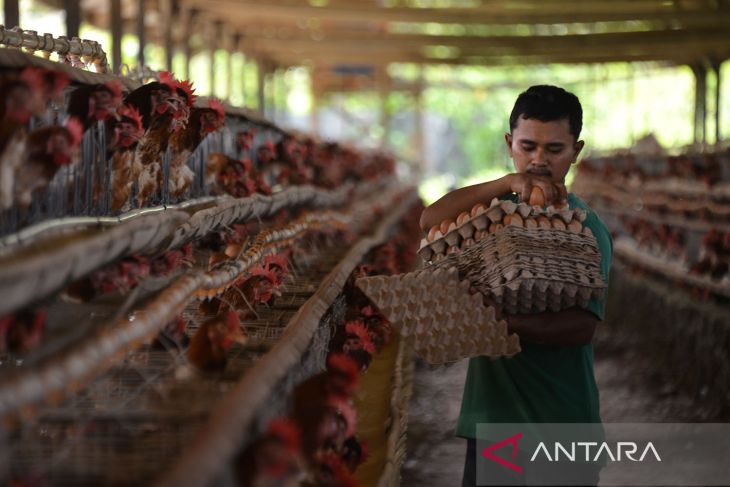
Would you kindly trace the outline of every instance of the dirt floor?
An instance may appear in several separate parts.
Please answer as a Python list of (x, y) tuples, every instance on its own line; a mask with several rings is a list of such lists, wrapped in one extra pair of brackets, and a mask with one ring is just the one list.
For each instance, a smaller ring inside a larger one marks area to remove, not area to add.
[[(408, 430), (408, 455), (402, 467), (402, 486), (458, 487), (461, 483), (465, 450), (465, 440), (453, 437), (455, 424), (458, 416), (467, 363), (463, 362), (447, 368), (432, 369), (419, 364), (416, 369)], [(595, 354), (595, 373), (601, 397), (601, 414), (604, 422), (672, 422), (699, 421), (711, 419), (710, 413), (697, 406), (692, 398), (684, 396), (670, 383), (662, 383), (652, 364), (646, 362), (629, 342), (599, 329), (594, 340)]]

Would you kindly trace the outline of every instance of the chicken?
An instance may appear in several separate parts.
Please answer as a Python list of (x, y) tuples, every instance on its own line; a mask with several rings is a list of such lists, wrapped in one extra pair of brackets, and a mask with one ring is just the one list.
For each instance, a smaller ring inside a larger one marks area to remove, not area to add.
[(314, 376), (298, 385), (294, 390), (292, 401), (293, 405), (292, 418), (300, 425), (311, 424), (312, 420), (317, 418), (322, 414), (323, 406), (332, 401), (337, 400), (347, 401), (357, 389), (359, 384), (359, 368), (355, 361), (344, 354), (335, 353), (329, 355), (327, 362), (328, 370)]
[(288, 179), (287, 184), (307, 184), (311, 182), (313, 178), (313, 167), (306, 165), (307, 157), (307, 146), (299, 141), (294, 136), (286, 135), (277, 144), (277, 152), (281, 160), (289, 169)]
[(133, 167), (141, 167), (140, 173), (137, 180), (138, 186), (137, 204), (141, 206), (147, 204), (153, 196), (157, 194), (159, 190), (160, 173), (162, 169), (163, 158), (168, 146), (168, 141), (174, 130), (179, 130), (183, 128), (189, 114), (189, 108), (194, 102), (195, 97), (190, 84), (176, 80), (168, 73), (162, 73), (160, 77), (161, 81), (148, 84), (139, 88), (128, 95), (124, 102), (133, 106), (140, 112), (145, 132), (141, 138), (135, 152)]
[(141, 173), (141, 165), (135, 166), (135, 150), (138, 142), (143, 133), (142, 118), (138, 111), (131, 105), (124, 105), (117, 111), (117, 117), (112, 124), (113, 128), (113, 140), (111, 147), (113, 151), (112, 158), (112, 207), (113, 211), (119, 211), (129, 200), (133, 184)]
[(15, 198), (15, 176), (23, 162), (27, 148), (27, 132), (26, 127), (39, 103), (40, 95), (43, 91), (44, 83), (41, 72), (34, 68), (26, 68), (20, 75), (8, 77), (0, 82), (0, 210), (6, 210), (13, 205)]
[(181, 314), (167, 324), (165, 326), (152, 343), (152, 348), (164, 350), (179, 349), (188, 346), (190, 339), (185, 333), (187, 324)]
[(253, 169), (250, 159), (236, 160), (228, 157), (220, 153), (210, 153), (207, 167), (207, 171), (214, 167), (218, 169), (215, 179), (216, 185), (222, 191), (235, 197), (240, 198), (249, 196), (256, 192), (264, 194), (271, 194), (271, 189), (263, 180), (262, 176)]
[(115, 80), (102, 84), (86, 85), (82, 85), (73, 90), (69, 96), (67, 111), (70, 115), (75, 117), (84, 122), (84, 128), (87, 129), (99, 121), (108, 121), (112, 119), (117, 109), (121, 105), (122, 99), (122, 84)]
[(248, 129), (237, 132), (236, 137), (236, 141), (241, 159), (251, 159), (252, 155), (251, 153), (253, 148), (254, 138), (256, 130), (252, 128)]
[(241, 280), (226, 291), (221, 298), (215, 298), (211, 301), (202, 301), (199, 309), (202, 313), (207, 315), (219, 313), (223, 309), (242, 311), (242, 317), (246, 319), (255, 314), (254, 307), (260, 303), (271, 303), (275, 296), (280, 294), (278, 290), (279, 283), (276, 273), (267, 266), (257, 266), (250, 270), (250, 277)]
[(302, 472), (301, 449), (301, 430), (292, 420), (282, 418), (270, 422), (264, 434), (238, 455), (234, 461), (236, 484), (240, 487), (257, 487), (273, 485), (284, 487), (298, 487), (300, 483), (300, 476)]
[(192, 108), (187, 124), (185, 127), (173, 133), (170, 140), (170, 145), (172, 152), (170, 163), (169, 195), (175, 198), (181, 196), (187, 189), (194, 179), (194, 174), (187, 164), (188, 159), (195, 149), (207, 135), (220, 129), (225, 121), (225, 115), (224, 108), (221, 102), (215, 99), (208, 99), (209, 108)]
[(70, 302), (88, 302), (98, 296), (113, 293), (118, 291), (125, 292), (137, 286), (140, 281), (150, 275), (151, 267), (149, 259), (144, 256), (133, 256), (98, 270), (88, 276), (70, 284), (64, 292), (64, 297)]
[(176, 269), (183, 265), (191, 266), (194, 261), (192, 251), (192, 244), (188, 243), (179, 249), (168, 250), (160, 256), (153, 259), (150, 263), (150, 271), (153, 276), (166, 276), (171, 274)]
[(47, 318), (47, 314), (44, 308), (37, 311), (22, 311), (0, 318), (0, 353), (7, 352), (18, 354), (25, 354), (36, 348), (41, 343), (45, 329)]
[(269, 268), (275, 273), (278, 285), (282, 284), (288, 271), (288, 256), (291, 252), (291, 250), (287, 250), (281, 254), (277, 254), (267, 255), (264, 259), (264, 266)]
[(191, 364), (201, 371), (223, 371), (227, 363), (227, 351), (232, 347), (234, 343), (245, 344), (247, 340), (246, 336), (241, 329), (238, 313), (234, 311), (230, 311), (215, 316), (202, 323), (191, 339), (187, 352), (187, 357)]
[(15, 203), (21, 207), (26, 208), (31, 204), (33, 192), (46, 187), (61, 167), (74, 163), (78, 157), (78, 151), (84, 129), (76, 118), (69, 118), (64, 126), (52, 126), (39, 129), (29, 134), (26, 151), (27, 155), (23, 164), (16, 172), (15, 179)]
[(302, 485), (309, 487), (310, 485), (315, 485), (319, 487), (354, 487), (358, 485), (339, 455), (333, 452), (327, 452), (321, 456), (317, 471), (315, 474), (316, 478), (313, 484), (305, 482)]

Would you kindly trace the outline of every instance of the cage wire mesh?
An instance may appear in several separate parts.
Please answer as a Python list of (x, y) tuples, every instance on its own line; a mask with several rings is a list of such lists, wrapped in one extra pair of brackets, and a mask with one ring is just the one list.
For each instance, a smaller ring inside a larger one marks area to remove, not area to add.
[[(271, 306), (259, 305), (255, 307), (257, 319), (242, 323), (251, 341), (244, 346), (236, 345), (229, 350), (226, 370), (214, 373), (199, 373), (190, 366), (181, 345), (167, 343), (162, 347), (149, 344), (129, 353), (88, 386), (57, 405), (40, 407), (32, 420), (21, 423), (6, 441), (6, 457), (12, 479), (17, 481), (38, 479), (53, 485), (138, 485), (151, 481), (173, 462), (208, 418), (210, 411), (278, 340), (295, 312), (318, 288), (322, 280), (340, 260), (346, 249), (319, 246), (316, 253), (299, 252), (293, 261), (289, 278), (281, 288), (281, 294)], [(296, 384), (324, 369), (328, 343), (336, 323), (344, 318), (344, 298), (339, 298), (327, 312), (302, 359), (273, 390), (267, 403), (258, 413), (250, 431), (252, 435), (261, 431), (271, 417), (286, 412), (286, 398)], [(189, 337), (193, 335), (202, 322), (196, 311), (199, 301), (193, 300), (183, 313)], [(111, 300), (108, 308), (99, 308), (94, 312), (106, 316), (119, 302)]]
[[(90, 127), (84, 133), (81, 141), (79, 161), (74, 165), (60, 168), (46, 187), (33, 191), (30, 205), (26, 208), (16, 205), (0, 211), (0, 236), (14, 233), (26, 227), (49, 219), (76, 216), (113, 216), (139, 207), (137, 197), (139, 189), (137, 180), (133, 182), (132, 189), (126, 203), (117, 211), (112, 211), (112, 195), (114, 180), (111, 157), (107, 150), (108, 135), (105, 123), (100, 121)], [(231, 158), (249, 157), (258, 168), (257, 148), (268, 140), (276, 144), (284, 134), (278, 129), (253, 122), (241, 117), (227, 115), (226, 122), (230, 125), (208, 135), (193, 150), (187, 162), (194, 175), (192, 183), (183, 194), (175, 198), (170, 196), (170, 170), (171, 150), (169, 145), (161, 158), (162, 184), (143, 207), (150, 207), (178, 203), (187, 199), (208, 196), (210, 188), (206, 186), (206, 165), (211, 152), (220, 152)], [(66, 120), (68, 116), (63, 109), (53, 108), (48, 111), (53, 114), (42, 118), (33, 118), (29, 125), (30, 130)], [(237, 133), (254, 129), (254, 143), (248, 151), (241, 149), (237, 141)]]

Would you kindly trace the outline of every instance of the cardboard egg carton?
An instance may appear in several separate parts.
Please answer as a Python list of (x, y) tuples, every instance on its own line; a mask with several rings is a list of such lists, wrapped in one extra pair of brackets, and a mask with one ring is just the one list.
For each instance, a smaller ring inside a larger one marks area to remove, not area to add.
[(457, 268), (462, 279), (466, 279), (475, 289), (495, 302), (503, 312), (510, 314), (542, 312), (548, 310), (557, 311), (575, 306), (586, 307), (590, 298), (599, 298), (606, 287), (600, 272), (601, 257), (595, 239), (592, 235), (562, 231), (557, 232), (508, 226), (483, 238), (477, 243), (468, 248), (439, 260), (429, 267)]
[(544, 209), (540, 206), (514, 202), (507, 200), (499, 200), (494, 198), (489, 206), (477, 204), (468, 212), (461, 213), (455, 221), (446, 220), (430, 229), (426, 238), (422, 239), (418, 253), (425, 262), (436, 262), (451, 254), (456, 253), (475, 244), (485, 237), (509, 226), (528, 229), (549, 229), (578, 234), (583, 233), (590, 234), (591, 230), (581, 225), (587, 215), (585, 211), (579, 208), (571, 209), (564, 208), (560, 209), (550, 206)]
[(465, 280), (460, 280), (458, 270), (454, 267), (439, 266), (396, 276), (376, 276), (360, 278), (355, 283), (373, 302), (405, 339), (409, 341), (417, 353), (427, 362), (435, 365), (449, 363), (475, 356), (501, 357), (514, 355), (520, 351), (519, 339), (516, 334), (508, 335), (506, 320), (497, 320), (495, 309), (484, 305), (481, 293), (470, 293), (471, 284)]

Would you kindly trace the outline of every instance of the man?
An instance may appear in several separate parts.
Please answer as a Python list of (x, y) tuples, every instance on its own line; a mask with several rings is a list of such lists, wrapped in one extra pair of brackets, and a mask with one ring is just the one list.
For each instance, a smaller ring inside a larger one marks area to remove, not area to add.
[[(599, 396), (594, 376), (591, 340), (597, 323), (604, 318), (604, 300), (591, 300), (586, 309), (574, 308), (553, 312), (506, 316), (510, 331), (519, 334), (523, 351), (512, 358), (493, 360), (483, 357), (474, 358), (470, 361), (456, 434), (468, 440), (463, 486), (476, 485), (476, 424), (481, 423), (600, 423)], [(612, 254), (611, 238), (604, 224), (578, 196), (566, 192), (563, 180), (585, 144), (579, 137), (582, 126), (582, 108), (576, 96), (558, 87), (541, 85), (531, 87), (519, 96), (510, 115), (510, 132), (505, 134), (505, 140), (516, 171), (496, 180), (467, 187), (451, 192), (423, 211), (420, 224), (424, 231), (446, 219), (454, 220), (460, 212), (467, 211), (478, 203), (487, 203), (496, 197), (527, 201), (534, 186), (541, 188), (547, 202), (567, 203), (570, 208), (579, 207), (587, 211), (588, 216), (584, 223), (595, 236), (602, 256), (601, 267), (603, 278), (607, 283)]]

